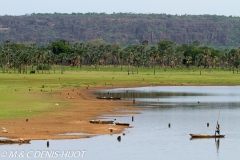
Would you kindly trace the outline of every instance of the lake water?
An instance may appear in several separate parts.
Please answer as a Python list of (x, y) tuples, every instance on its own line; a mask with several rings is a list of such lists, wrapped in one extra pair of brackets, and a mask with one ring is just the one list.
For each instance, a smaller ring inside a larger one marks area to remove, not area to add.
[[(110, 120), (116, 118), (118, 121), (130, 123), (132, 127), (124, 131), (125, 137), (122, 134), (97, 136), (92, 138), (73, 140), (49, 140), (50, 144), (49, 148), (46, 147), (46, 140), (42, 141), (31, 141), (31, 145), (0, 145), (0, 159), (69, 159), (106, 160), (147, 160), (163, 159), (180, 160), (189, 160), (193, 159), (201, 160), (206, 159), (213, 160), (217, 159), (222, 160), (228, 159), (235, 160), (239, 159), (240, 155), (240, 86), (165, 86), (155, 87), (128, 88), (105, 90), (100, 91), (96, 94), (100, 96), (106, 96), (121, 97), (124, 99), (135, 99), (136, 103), (133, 106), (147, 108), (149, 109), (141, 111), (141, 114), (131, 115), (124, 115), (121, 117), (114, 117), (108, 116)], [(221, 133), (227, 136), (221, 139), (197, 139), (191, 140), (189, 134), (192, 133), (214, 134), (217, 120), (220, 124), (221, 128)], [(121, 141), (116, 140), (118, 136), (121, 136)], [(3, 158), (3, 153), (8, 156)], [(168, 123), (172, 124), (169, 129)], [(134, 120), (132, 123), (132, 116), (134, 116)], [(209, 127), (206, 126), (209, 122)], [(23, 156), (20, 156), (21, 152)]]

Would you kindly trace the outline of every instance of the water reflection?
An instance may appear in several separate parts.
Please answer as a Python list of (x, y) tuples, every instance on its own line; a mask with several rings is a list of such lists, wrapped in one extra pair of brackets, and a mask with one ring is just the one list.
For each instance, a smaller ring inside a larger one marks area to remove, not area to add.
[(218, 139), (215, 139), (216, 149), (217, 147), (217, 153), (219, 151), (220, 143), (220, 138), (216, 138)]
[(96, 96), (97, 95), (100, 97), (108, 97), (110, 96), (115, 97), (119, 97), (127, 99), (139, 98), (137, 99), (146, 98), (159, 98), (174, 97), (191, 96), (210, 96), (210, 93), (209, 95), (205, 93), (206, 94), (200, 93), (191, 93), (181, 92), (177, 93), (173, 92), (155, 92), (157, 91), (151, 92), (145, 92), (133, 90), (121, 91), (120, 89), (119, 92), (114, 91), (110, 92), (108, 91), (104, 91), (96, 92)]
[[(131, 100), (135, 98), (135, 103), (128, 103), (129, 106), (143, 107), (148, 109), (141, 111), (142, 114), (120, 116), (120, 115), (115, 116), (107, 115), (112, 119), (123, 122), (131, 122), (132, 127), (125, 130), (126, 135), (120, 134), (112, 134), (85, 139), (71, 140), (51, 140), (51, 144), (49, 148), (46, 147), (46, 141), (32, 141), (30, 145), (25, 145), (20, 147), (15, 145), (11, 146), (0, 146), (0, 153), (6, 150), (8, 151), (21, 149), (26, 151), (37, 150), (43, 150), (47, 148), (47, 150), (82, 150), (87, 151), (85, 159), (104, 159), (109, 160), (136, 159), (140, 160), (149, 159), (176, 159), (181, 160), (192, 159), (196, 160), (209, 159), (213, 160), (218, 159), (227, 159), (231, 156), (230, 160), (238, 160), (240, 155), (239, 148), (240, 140), (239, 127), (240, 119), (240, 86), (201, 87), (195, 86), (185, 87), (179, 86), (169, 87), (165, 86), (163, 87), (151, 87), (105, 90), (96, 92), (96, 95), (104, 96), (111, 95)], [(220, 139), (209, 139), (189, 140), (189, 133), (208, 134), (214, 134), (217, 120), (221, 125), (221, 133), (227, 136), (221, 140), (221, 150), (220, 147)], [(221, 107), (221, 115), (218, 114)], [(122, 137), (119, 142), (118, 137)], [(70, 158), (61, 158), (65, 160)]]
[(140, 101), (149, 103), (150, 102), (158, 102), (156, 103), (163, 102), (167, 102), (186, 103), (190, 102), (199, 103), (207, 103), (207, 102), (211, 103), (216, 102), (223, 103), (236, 102), (240, 102), (239, 98), (240, 94), (239, 92), (240, 88), (239, 86), (228, 86), (230, 87), (220, 86), (216, 87), (216, 86), (207, 87), (201, 86), (190, 86), (186, 87), (178, 86), (172, 86), (168, 87), (148, 87), (134, 88), (126, 89), (126, 88), (107, 90), (103, 90), (96, 92), (95, 91), (96, 96), (105, 97), (109, 97), (109, 95), (113, 97), (120, 97), (123, 99), (134, 99), (139, 102)]

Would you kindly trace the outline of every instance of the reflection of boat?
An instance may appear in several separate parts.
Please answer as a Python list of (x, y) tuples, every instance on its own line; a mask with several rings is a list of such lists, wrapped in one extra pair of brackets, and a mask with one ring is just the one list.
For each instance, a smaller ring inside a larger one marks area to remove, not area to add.
[(103, 99), (116, 100), (120, 100), (122, 98), (118, 97), (95, 97), (98, 99)]
[(224, 135), (214, 135), (200, 134), (191, 134), (189, 135), (193, 138), (223, 138), (226, 136)]
[(131, 124), (127, 123), (116, 122), (115, 124), (118, 125), (129, 126)]
[(0, 144), (30, 144), (30, 140), (16, 139), (1, 139), (0, 142)]

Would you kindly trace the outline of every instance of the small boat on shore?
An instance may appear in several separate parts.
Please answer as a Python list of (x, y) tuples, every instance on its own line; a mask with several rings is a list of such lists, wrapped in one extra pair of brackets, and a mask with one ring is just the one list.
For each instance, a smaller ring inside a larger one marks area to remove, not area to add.
[(101, 99), (114, 100), (121, 100), (121, 98), (119, 97), (96, 97), (97, 99)]
[(129, 126), (131, 124), (127, 123), (116, 122), (115, 124), (118, 125)]
[(30, 144), (30, 140), (16, 139), (0, 139), (0, 144)]
[(224, 135), (214, 135), (200, 134), (190, 134), (191, 138), (223, 138), (226, 136)]
[(107, 121), (97, 120), (90, 120), (89, 122), (93, 124), (113, 124), (114, 122), (115, 121), (105, 120)]

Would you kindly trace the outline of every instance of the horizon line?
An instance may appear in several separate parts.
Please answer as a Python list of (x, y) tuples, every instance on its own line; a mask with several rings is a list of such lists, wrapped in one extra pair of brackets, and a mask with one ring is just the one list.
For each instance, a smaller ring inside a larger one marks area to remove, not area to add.
[(44, 13), (38, 13), (32, 12), (34, 13), (28, 13), (17, 15), (8, 14), (0, 15), (1, 16), (26, 16), (39, 15), (37, 14), (42, 15), (40, 14), (44, 15), (48, 15), (46, 14), (52, 15), (57, 14), (68, 15), (72, 15), (77, 14), (77, 15), (81, 14), (85, 15), (83, 14), (89, 14), (110, 15), (121, 14), (138, 15), (163, 15), (180, 16), (211, 16), (228, 17), (240, 17), (240, 16), (232, 15), (227, 15), (229, 16), (225, 15), (211, 14), (186, 14), (188, 13), (184, 14), (176, 14), (160, 13), (142, 13), (126, 12), (114, 12), (110, 13), (102, 12), (76, 12), (68, 13), (60, 12), (46, 13), (48, 12)]

